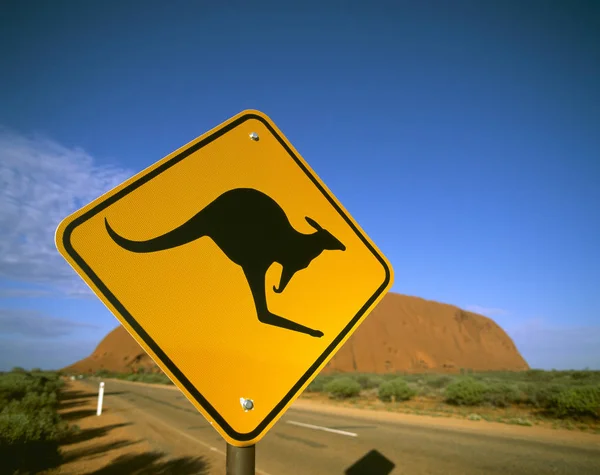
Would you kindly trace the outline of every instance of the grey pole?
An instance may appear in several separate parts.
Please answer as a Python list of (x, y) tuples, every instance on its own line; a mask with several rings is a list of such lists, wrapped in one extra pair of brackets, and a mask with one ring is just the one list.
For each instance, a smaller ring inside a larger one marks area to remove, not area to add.
[(255, 475), (255, 444), (247, 447), (237, 447), (227, 443), (226, 460), (226, 475)]

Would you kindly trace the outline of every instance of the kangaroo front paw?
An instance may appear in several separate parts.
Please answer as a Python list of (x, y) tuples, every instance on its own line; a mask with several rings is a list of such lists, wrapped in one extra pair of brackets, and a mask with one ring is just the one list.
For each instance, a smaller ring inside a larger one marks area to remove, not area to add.
[(310, 334), (310, 336), (321, 338), (324, 334), (323, 332), (316, 330), (312, 330)]

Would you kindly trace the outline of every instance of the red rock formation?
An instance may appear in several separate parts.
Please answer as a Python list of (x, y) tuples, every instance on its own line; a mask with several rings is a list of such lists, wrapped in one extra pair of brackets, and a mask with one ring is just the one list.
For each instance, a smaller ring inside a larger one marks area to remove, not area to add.
[[(327, 365), (323, 372), (363, 372), (380, 373), (401, 371), (410, 372), (454, 372), (464, 368), (478, 371), (491, 370), (525, 370), (529, 367), (508, 335), (490, 318), (462, 310), (454, 306), (389, 292), (359, 328)], [(105, 337), (90, 356), (66, 368), (65, 371), (87, 373), (103, 369), (120, 372), (131, 372), (141, 367), (153, 371), (158, 371), (157, 366), (121, 325)]]

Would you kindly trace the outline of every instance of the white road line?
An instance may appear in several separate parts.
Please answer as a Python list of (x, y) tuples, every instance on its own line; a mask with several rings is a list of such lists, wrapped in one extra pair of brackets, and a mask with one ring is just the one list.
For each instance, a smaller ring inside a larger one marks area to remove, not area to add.
[(357, 437), (358, 434), (350, 432), (320, 426), (293, 421), (287, 421), (288, 424), (290, 424), (302, 427), (329, 432), (353, 437)]

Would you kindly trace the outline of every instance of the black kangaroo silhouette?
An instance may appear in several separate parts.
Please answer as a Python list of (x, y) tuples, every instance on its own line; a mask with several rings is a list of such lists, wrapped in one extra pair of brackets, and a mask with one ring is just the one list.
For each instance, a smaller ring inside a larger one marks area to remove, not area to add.
[(303, 234), (293, 228), (284, 211), (275, 200), (260, 191), (249, 188), (238, 188), (225, 192), (188, 220), (176, 228), (160, 236), (142, 241), (136, 241), (125, 238), (116, 233), (105, 218), (107, 232), (116, 244), (131, 252), (146, 253), (170, 249), (189, 243), (205, 236), (210, 237), (232, 262), (242, 267), (253, 297), (259, 322), (322, 338), (323, 333), (269, 312), (266, 297), (265, 273), (273, 263), (278, 262), (283, 268), (278, 289), (274, 285), (273, 290), (277, 293), (282, 293), (295, 273), (305, 268), (325, 250), (338, 250), (345, 251), (346, 247), (330, 233), (309, 217), (304, 218), (317, 231), (311, 234)]

